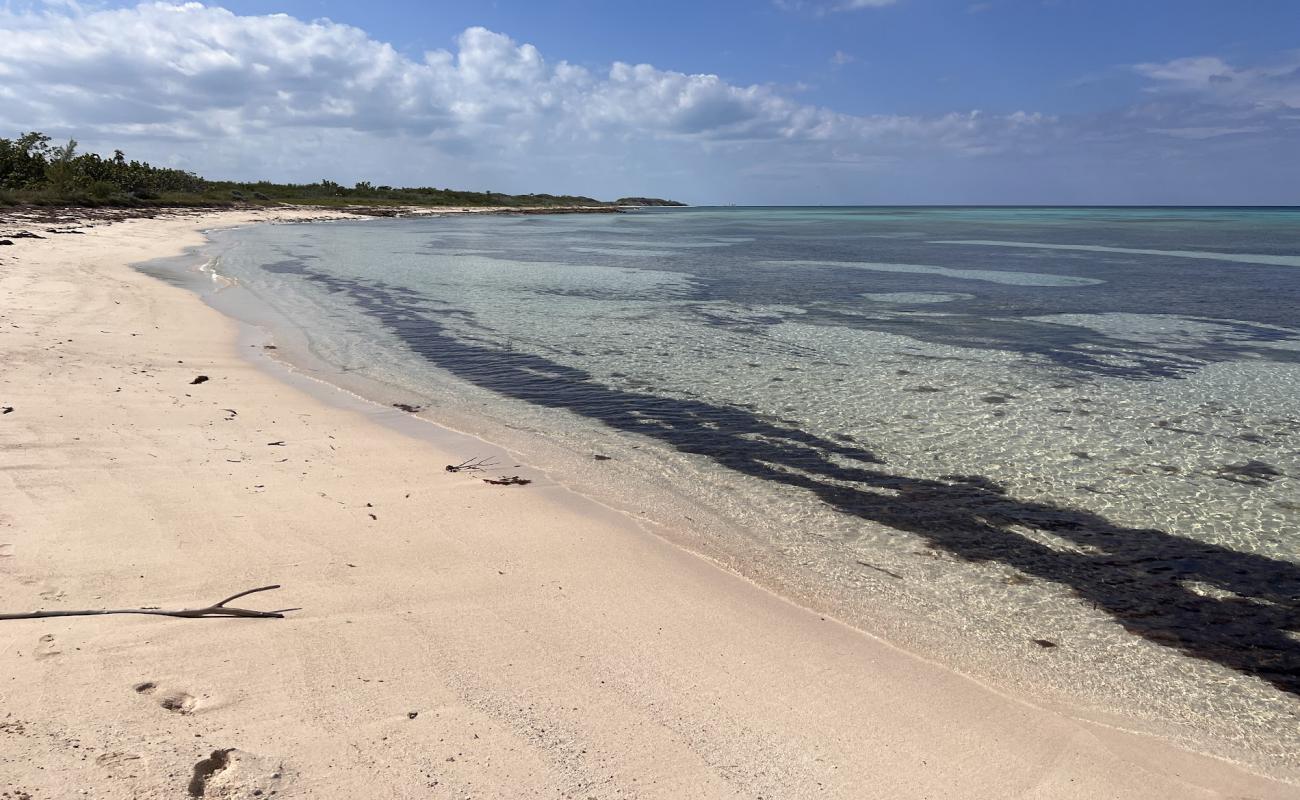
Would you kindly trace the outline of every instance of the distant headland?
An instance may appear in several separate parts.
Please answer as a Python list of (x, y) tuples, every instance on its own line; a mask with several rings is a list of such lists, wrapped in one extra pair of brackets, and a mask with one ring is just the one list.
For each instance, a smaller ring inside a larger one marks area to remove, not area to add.
[(626, 197), (610, 202), (585, 196), (542, 194), (513, 194), (428, 187), (395, 187), (362, 181), (348, 187), (327, 179), (307, 184), (210, 180), (188, 171), (154, 166), (144, 161), (128, 160), (120, 149), (108, 159), (95, 153), (78, 153), (75, 138), (62, 145), (51, 145), (51, 137), (38, 132), (27, 132), (13, 139), (0, 138), (0, 207), (22, 205), (96, 207), (219, 207), (286, 204), (337, 207), (365, 206), (380, 209), (406, 206), (614, 211), (621, 207), (685, 206), (678, 201), (645, 197)]

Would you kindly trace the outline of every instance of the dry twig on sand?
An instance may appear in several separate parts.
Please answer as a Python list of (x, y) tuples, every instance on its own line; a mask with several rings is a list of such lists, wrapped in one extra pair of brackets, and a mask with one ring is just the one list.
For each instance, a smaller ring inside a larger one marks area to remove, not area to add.
[(496, 465), (496, 462), (490, 458), (472, 458), (456, 465), (446, 465), (445, 471), (454, 473), (464, 471), (481, 471)]
[(278, 584), (248, 590), (235, 594), (209, 606), (192, 609), (166, 610), (155, 608), (125, 609), (67, 610), (54, 610), (9, 614), (0, 614), (0, 620), (30, 619), (56, 617), (119, 614), (141, 614), (189, 618), (243, 617), (248, 618), (283, 618), (285, 612), (297, 610), (293, 608), (274, 611), (260, 611), (226, 606), (226, 603), (247, 595), (281, 588)]

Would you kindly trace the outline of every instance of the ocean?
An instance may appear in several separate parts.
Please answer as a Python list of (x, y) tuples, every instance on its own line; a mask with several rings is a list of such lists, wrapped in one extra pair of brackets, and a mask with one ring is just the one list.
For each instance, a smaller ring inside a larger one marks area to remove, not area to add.
[(622, 214), (510, 216), (462, 215), (250, 227), (213, 233), (211, 246), (184, 261), (215, 277), (209, 301), (272, 332), (281, 359), (376, 400), (422, 406), (425, 416), (503, 444), (570, 487), (785, 595), (989, 682), (1134, 730), (1156, 731), (1232, 757), (1284, 762), (1300, 747), (1300, 210), (1173, 208), (871, 208), (651, 208)]

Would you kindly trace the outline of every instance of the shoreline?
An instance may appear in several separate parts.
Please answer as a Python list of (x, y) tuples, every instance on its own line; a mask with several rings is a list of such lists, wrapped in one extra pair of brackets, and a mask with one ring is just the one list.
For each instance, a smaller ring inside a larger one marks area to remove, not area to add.
[(0, 758), (0, 783), (40, 795), (73, 785), (94, 785), (108, 798), (179, 792), (210, 751), (235, 748), (204, 796), (239, 796), (258, 787), (288, 797), (396, 796), (419, 785), (435, 796), (515, 796), (563, 788), (589, 796), (927, 796), (1292, 797), (1295, 788), (1145, 736), (1124, 733), (1008, 696), (787, 601), (594, 505), (576, 511), (564, 487), (545, 479), (526, 487), (496, 487), (442, 470), (463, 452), (375, 424), (375, 415), (407, 420), (403, 412), (330, 404), (253, 366), (236, 324), (184, 291), (128, 267), (200, 242), (199, 227), (265, 221), (267, 216), (227, 212), (123, 223), (0, 250), (6, 357), (0, 402), (15, 409), (1, 419), (0, 581), (8, 610), (194, 604), (267, 582), (286, 584), (269, 603), (304, 606), (285, 620), (178, 621), (129, 617), (5, 622), (7, 754)]
[[(303, 372), (320, 399), (332, 403), (339, 388), (384, 406), (400, 403), (424, 407), (423, 418), (437, 429), (450, 428), (511, 449), (574, 493), (575, 500), (611, 507), (646, 530), (807, 609), (838, 620), (1003, 693), (1133, 733), (1166, 739), (1190, 750), (1270, 772), (1290, 767), (1296, 739), (1288, 734), (1295, 711), (1294, 698), (1265, 684), (1257, 686), (1212, 660), (1192, 658), (1116, 625), (1108, 612), (1071, 593), (1071, 586), (1031, 570), (986, 569), (981, 563), (950, 557), (923, 533), (862, 523), (862, 540), (817, 552), (798, 529), (784, 524), (779, 502), (766, 514), (735, 517), (738, 496), (761, 504), (773, 494), (771, 486), (719, 481), (689, 452), (659, 446), (655, 439), (599, 426), (583, 429), (568, 413), (518, 402), (454, 375), (406, 380), (422, 371), (417, 363), (410, 374), (393, 373), (393, 367), (352, 369), (344, 351), (322, 354), (299, 320), (256, 292), (248, 263), (213, 284), (207, 276), (224, 275), (245, 243), (244, 233), (217, 231), (202, 251), (156, 270), (171, 282), (179, 274), (201, 278), (181, 280), (219, 311), (269, 334), (278, 347), (270, 356), (289, 365), (272, 373), (282, 379)], [(362, 222), (367, 228), (397, 234), (407, 225), (435, 237), (443, 227), (440, 222)], [(508, 221), (481, 226), (509, 237)], [(346, 230), (323, 225), (318, 235), (330, 239)], [(804, 529), (832, 538), (811, 522)], [(270, 363), (253, 349), (253, 363)], [(246, 232), (255, 239), (273, 232)], [(611, 458), (593, 461), (594, 452)], [(202, 259), (206, 272), (193, 268)]]

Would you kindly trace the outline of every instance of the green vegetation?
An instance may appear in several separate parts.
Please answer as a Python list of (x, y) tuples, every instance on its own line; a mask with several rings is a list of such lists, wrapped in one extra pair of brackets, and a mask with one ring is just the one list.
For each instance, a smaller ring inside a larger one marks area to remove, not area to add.
[(682, 205), (674, 202), (649, 198), (623, 198), (611, 204), (582, 196), (539, 194), (517, 195), (424, 187), (410, 188), (378, 186), (363, 181), (349, 188), (329, 180), (308, 184), (280, 184), (263, 181), (254, 182), (210, 181), (188, 171), (153, 166), (142, 161), (128, 161), (119, 149), (109, 160), (93, 153), (78, 153), (75, 139), (62, 146), (51, 145), (51, 137), (32, 131), (12, 140), (0, 138), (0, 206), (20, 204), (70, 206), (209, 206), (295, 204), (330, 206), (398, 206), (541, 207), (642, 205)]
[(179, 170), (154, 167), (144, 162), (128, 161), (119, 149), (110, 160), (93, 153), (77, 154), (77, 141), (71, 140), (64, 146), (51, 146), (49, 136), (32, 131), (12, 140), (0, 138), (0, 204), (77, 205), (169, 205), (212, 204), (211, 199), (203, 196), (208, 192), (207, 182), (193, 174)]
[(614, 201), (613, 204), (619, 206), (652, 206), (675, 207), (684, 207), (686, 204), (676, 201), (657, 198), (637, 197), (625, 197)]

